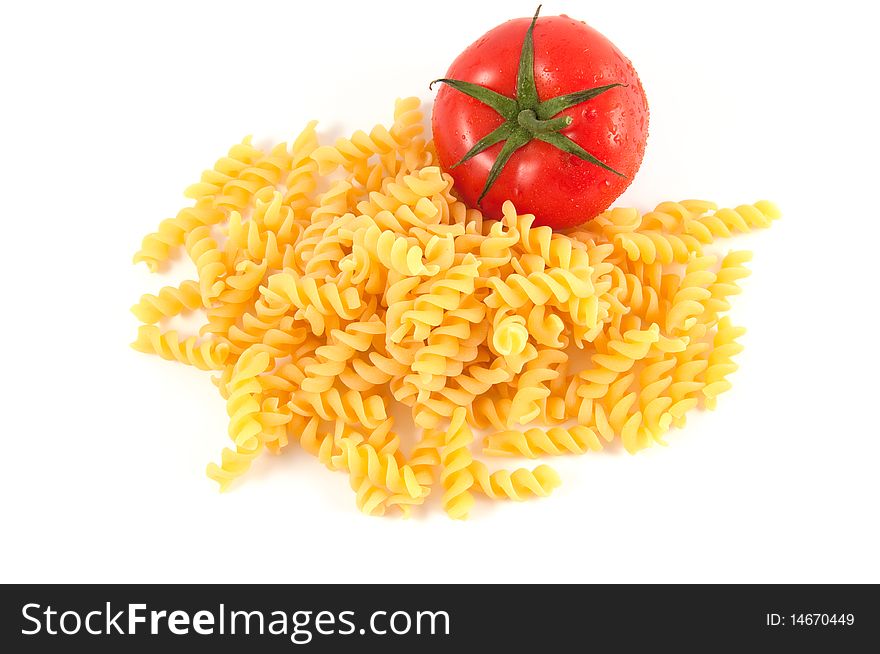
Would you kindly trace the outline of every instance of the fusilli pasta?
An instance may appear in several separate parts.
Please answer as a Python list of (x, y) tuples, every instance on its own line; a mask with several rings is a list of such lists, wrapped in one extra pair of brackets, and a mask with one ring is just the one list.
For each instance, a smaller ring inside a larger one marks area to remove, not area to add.
[[(146, 237), (135, 258), (155, 271), (182, 249), (193, 260), (198, 277), (144, 296), (131, 309), (141, 323), (133, 348), (218, 373), (212, 378), (227, 406), (231, 444), (206, 471), (225, 490), (265, 451), (279, 453), (295, 442), (330, 469), (347, 472), (360, 510), (376, 516), (394, 509), (406, 515), (439, 485), (442, 505), (451, 518), (466, 518), (479, 496), (515, 500), (548, 495), (560, 482), (549, 466), (492, 471), (473, 453), (474, 430), (493, 429), (481, 442), (484, 456), (537, 458), (599, 451), (616, 439), (631, 453), (658, 442), (695, 407), (711, 407), (729, 386), (742, 333), (725, 315), (747, 271), (749, 252), (730, 251), (719, 260), (703, 249), (715, 240), (769, 225), (780, 213), (769, 201), (725, 209), (704, 201), (664, 202), (645, 214), (630, 208), (612, 208), (581, 227), (555, 233), (507, 203), (495, 220), (461, 203), (424, 134), (419, 100), (410, 97), (396, 102), (393, 123), (321, 146), (312, 121), (295, 140), (262, 151), (245, 138), (185, 192), (193, 202)], [(394, 400), (408, 407), (421, 434), (409, 453), (402, 449), (391, 418)], [(198, 335), (181, 336), (162, 322), (202, 308), (207, 318)]]

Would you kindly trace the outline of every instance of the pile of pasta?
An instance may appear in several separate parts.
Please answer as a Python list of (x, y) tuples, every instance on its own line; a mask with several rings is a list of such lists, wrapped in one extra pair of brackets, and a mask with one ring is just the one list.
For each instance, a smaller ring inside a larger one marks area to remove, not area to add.
[[(231, 444), (206, 471), (224, 490), (264, 452), (279, 453), (294, 442), (330, 469), (348, 473), (360, 510), (377, 516), (393, 508), (407, 514), (438, 486), (445, 511), (453, 518), (466, 518), (478, 495), (515, 500), (548, 495), (560, 482), (550, 466), (491, 470), (479, 457), (541, 457), (597, 451), (617, 438), (630, 453), (660, 442), (670, 426), (683, 426), (687, 412), (699, 406), (713, 407), (718, 395), (728, 389), (742, 330), (723, 316), (747, 271), (748, 252), (734, 251), (719, 259), (703, 251), (715, 239), (769, 225), (780, 213), (767, 201), (726, 210), (704, 201), (665, 202), (649, 213), (615, 207), (577, 229), (557, 234), (506, 202), (500, 219), (490, 220), (457, 199), (451, 177), (440, 169), (431, 143), (426, 140), (418, 98), (397, 100), (392, 124), (320, 146), (313, 122), (293, 141), (262, 151), (245, 138), (185, 192), (194, 202), (146, 237), (134, 259), (157, 272), (182, 249), (194, 262), (199, 277), (145, 296), (131, 309), (141, 322), (134, 348), (210, 371), (227, 404)], [(420, 433), (414, 444), (404, 448), (393, 427), (392, 402), (406, 404)], [(199, 333), (187, 336), (166, 328), (169, 317), (202, 310), (206, 318)]]

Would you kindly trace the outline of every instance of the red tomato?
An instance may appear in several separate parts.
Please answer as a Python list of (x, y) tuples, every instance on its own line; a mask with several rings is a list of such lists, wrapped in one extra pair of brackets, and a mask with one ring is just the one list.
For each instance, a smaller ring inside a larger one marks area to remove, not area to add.
[(517, 101), (514, 111), (519, 112), (524, 105), (517, 83), (521, 54), (532, 18), (513, 19), (492, 29), (461, 53), (448, 70), (446, 82), (436, 96), (432, 119), (433, 136), (441, 165), (454, 176), (456, 190), (467, 204), (480, 207), (489, 217), (498, 217), (503, 201), (512, 200), (520, 213), (534, 213), (538, 223), (561, 229), (583, 223), (601, 213), (629, 186), (642, 161), (648, 129), (648, 109), (645, 95), (633, 65), (608, 39), (584, 23), (564, 16), (538, 18), (533, 26), (534, 82), (538, 102), (580, 91), (613, 84), (620, 84), (557, 114), (568, 126), (555, 125), (557, 131), (618, 174), (535, 137), (514, 152), (479, 202), (494, 163), (502, 151), (503, 140), (454, 167), (481, 140), (508, 121), (498, 111), (452, 85), (454, 79), (479, 85)]

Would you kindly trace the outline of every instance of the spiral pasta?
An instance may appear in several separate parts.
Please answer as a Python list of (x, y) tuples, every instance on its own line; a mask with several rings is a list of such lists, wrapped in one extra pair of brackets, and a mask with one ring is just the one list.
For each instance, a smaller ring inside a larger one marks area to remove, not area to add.
[(186, 280), (178, 286), (168, 286), (161, 288), (157, 295), (149, 294), (144, 294), (138, 303), (132, 306), (131, 311), (142, 322), (146, 324), (156, 323), (165, 318), (176, 316), (185, 311), (192, 310), (203, 306), (200, 284), (192, 280)]
[[(209, 371), (227, 406), (230, 444), (206, 472), (225, 491), (266, 451), (277, 454), (296, 444), (329, 469), (347, 473), (357, 507), (369, 515), (410, 514), (435, 489), (448, 516), (465, 519), (480, 498), (517, 500), (548, 496), (561, 482), (549, 466), (491, 470), (472, 450), (479, 439), (483, 456), (539, 458), (601, 451), (615, 440), (631, 453), (658, 443), (696, 407), (714, 408), (719, 395), (728, 390), (743, 332), (725, 316), (748, 273), (749, 252), (708, 253), (715, 240), (771, 225), (780, 211), (767, 201), (725, 209), (700, 199), (661, 203), (646, 213), (630, 208), (613, 208), (580, 227), (556, 233), (505, 202), (500, 216), (490, 218), (460, 202), (425, 136), (418, 99), (397, 100), (392, 123), (321, 145), (312, 121), (293, 141), (262, 150), (245, 138), (184, 192), (193, 202), (146, 236), (134, 259), (155, 271), (181, 251), (194, 262), (197, 277), (143, 296), (131, 309), (141, 324), (133, 348)], [(394, 402), (407, 406), (420, 433), (411, 449), (402, 447), (392, 419)], [(207, 318), (196, 335), (182, 335), (165, 324), (170, 318), (202, 310)]]
[(490, 473), (485, 464), (479, 461), (473, 461), (469, 469), (475, 480), (475, 486), (486, 495), (492, 499), (509, 499), (517, 501), (522, 501), (530, 496), (547, 497), (561, 482), (556, 472), (550, 467), (546, 465), (537, 466), (534, 470), (520, 468), (513, 471), (501, 470)]
[(473, 434), (466, 422), (466, 412), (463, 407), (458, 407), (453, 414), (449, 428), (445, 436), (441, 457), (442, 468), (441, 481), (445, 490), (442, 500), (444, 509), (450, 517), (458, 519), (466, 518), (474, 503), (470, 489), (474, 483), (472, 468), (473, 460), (469, 449), (473, 439)]
[(228, 358), (229, 349), (226, 344), (210, 339), (199, 339), (194, 336), (182, 339), (175, 330), (164, 332), (156, 325), (142, 325), (138, 331), (138, 337), (132, 344), (133, 348), (142, 352), (156, 354), (165, 359), (172, 360), (191, 365), (203, 370), (220, 370)]

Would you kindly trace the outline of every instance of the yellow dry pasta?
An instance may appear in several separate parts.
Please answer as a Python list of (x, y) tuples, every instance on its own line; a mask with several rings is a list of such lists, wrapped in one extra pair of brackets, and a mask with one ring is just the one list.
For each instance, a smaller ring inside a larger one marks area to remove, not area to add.
[(186, 280), (178, 286), (168, 286), (161, 288), (157, 295), (149, 294), (144, 294), (138, 303), (132, 306), (131, 310), (138, 319), (145, 324), (157, 323), (164, 318), (168, 318), (199, 308), (203, 306), (199, 283), (192, 280)]
[[(192, 202), (146, 237), (134, 259), (155, 271), (182, 251), (194, 262), (198, 277), (144, 296), (131, 309), (141, 323), (133, 348), (210, 371), (228, 410), (230, 445), (206, 471), (225, 490), (265, 452), (279, 454), (295, 443), (328, 468), (348, 473), (358, 508), (371, 515), (410, 514), (434, 490), (451, 518), (466, 518), (479, 498), (520, 500), (548, 495), (560, 482), (550, 467), (491, 470), (474, 449), (479, 441), (482, 456), (535, 458), (597, 452), (616, 439), (631, 453), (663, 441), (668, 429), (683, 426), (689, 410), (714, 407), (718, 396), (729, 388), (743, 331), (726, 317), (751, 255), (741, 250), (715, 256), (708, 249), (716, 240), (770, 225), (780, 212), (768, 201), (726, 209), (700, 199), (661, 203), (646, 214), (632, 208), (613, 208), (578, 228), (555, 233), (507, 203), (494, 220), (458, 201), (450, 176), (439, 168), (432, 143), (426, 140), (419, 100), (397, 100), (393, 123), (321, 145), (312, 121), (295, 140), (261, 151), (246, 137), (185, 191)], [(411, 448), (402, 448), (391, 417), (394, 402), (407, 406), (420, 432)], [(163, 321), (202, 308), (207, 317), (198, 334), (182, 335), (162, 327)]]

